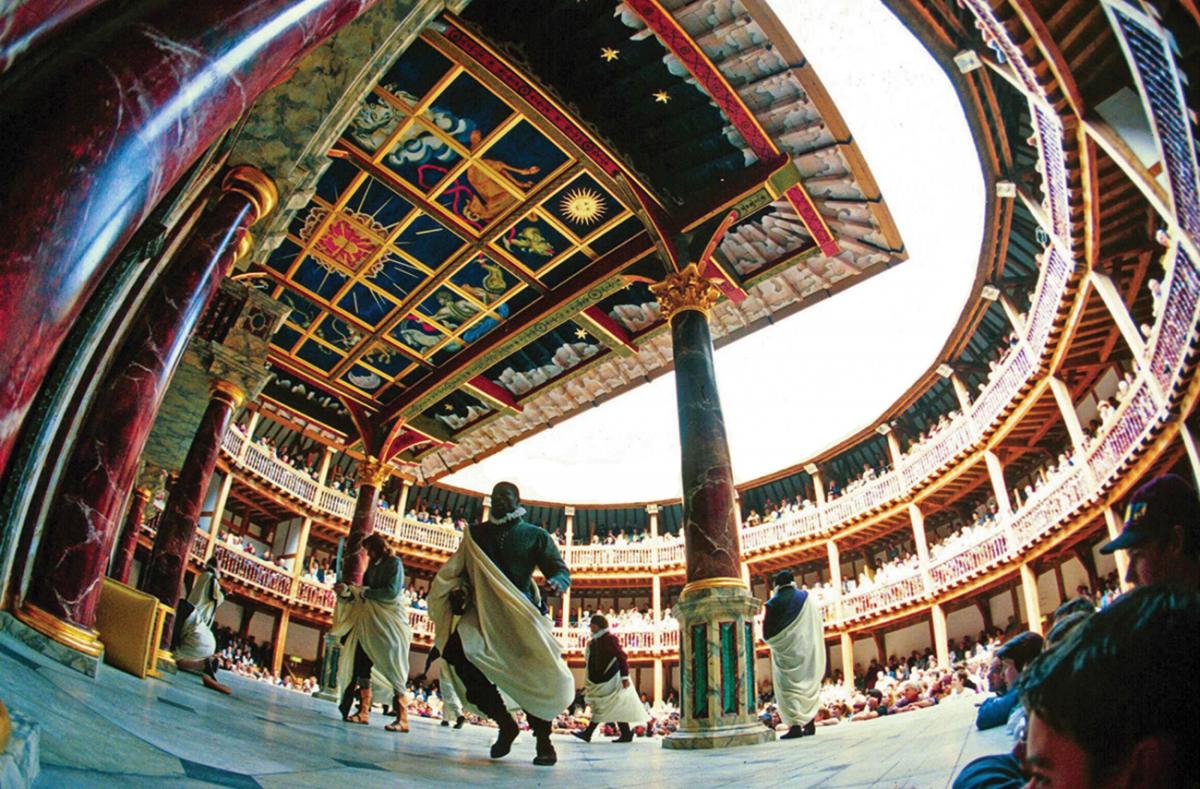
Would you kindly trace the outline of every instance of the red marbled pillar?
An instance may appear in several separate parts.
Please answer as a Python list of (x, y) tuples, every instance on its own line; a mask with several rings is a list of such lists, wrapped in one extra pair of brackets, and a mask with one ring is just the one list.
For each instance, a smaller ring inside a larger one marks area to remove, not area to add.
[(740, 582), (740, 571), (735, 492), (726, 434), (713, 364), (713, 346), (706, 312), (721, 294), (692, 265), (652, 288), (670, 322), (672, 337), (680, 437), (687, 583), (716, 579)]
[(342, 566), (339, 581), (350, 584), (361, 584), (368, 561), (368, 556), (362, 546), (363, 540), (374, 532), (374, 525), (381, 487), (388, 475), (386, 467), (374, 461), (369, 461), (360, 468), (358, 494), (349, 534), (343, 554)]
[(15, 60), (58, 31), (67, 24), (94, 6), (100, 5), (103, 0), (19, 0), (14, 3), (7, 3), (0, 11), (0, 74), (10, 68)]
[(201, 315), (237, 258), (249, 249), (248, 227), (273, 208), (276, 198), (273, 185), (258, 169), (238, 166), (225, 175), (220, 195), (207, 207), (133, 322), (81, 426), (44, 528), (27, 600), (18, 615), (34, 628), (45, 629), (47, 615), (72, 625), (79, 639), (92, 628), (104, 569), (107, 565), (121, 507), (134, 482), (139, 459), (171, 377)]
[(209, 0), (182, 3), (169, 0), (133, 0), (53, 50), (31, 70), (15, 69), (0, 103), (0, 243), (0, 324), (5, 327), (0, 342), (0, 475), (4, 472), (26, 414), (66, 334), (108, 268), (142, 222), (196, 160), (266, 90), (288, 74), (305, 54), (378, 0)]
[[(139, 587), (172, 608), (177, 608), (204, 498), (214, 471), (221, 441), (232, 416), (245, 398), (241, 389), (225, 381), (215, 381), (212, 387), (212, 394), (159, 521), (150, 557), (140, 579)], [(164, 627), (164, 638), (169, 638), (170, 628)]]
[(145, 509), (149, 502), (151, 493), (148, 489), (139, 487), (133, 491), (120, 538), (110, 566), (109, 577), (123, 583), (128, 583), (136, 550), (138, 537), (142, 528)]

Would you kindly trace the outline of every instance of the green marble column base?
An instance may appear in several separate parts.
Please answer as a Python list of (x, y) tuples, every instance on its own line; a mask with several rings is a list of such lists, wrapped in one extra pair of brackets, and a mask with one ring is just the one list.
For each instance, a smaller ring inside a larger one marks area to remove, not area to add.
[(709, 749), (758, 744), (776, 740), (776, 733), (758, 721), (752, 664), (754, 652), (753, 618), (762, 605), (741, 586), (714, 586), (686, 592), (672, 610), (680, 624), (681, 686), (681, 715), (679, 729), (663, 739), (662, 746), (668, 749)]
[(340, 640), (335, 636), (327, 634), (325, 638), (321, 676), (321, 688), (312, 695), (316, 698), (335, 702), (339, 701), (337, 694), (337, 671), (340, 658), (341, 648)]

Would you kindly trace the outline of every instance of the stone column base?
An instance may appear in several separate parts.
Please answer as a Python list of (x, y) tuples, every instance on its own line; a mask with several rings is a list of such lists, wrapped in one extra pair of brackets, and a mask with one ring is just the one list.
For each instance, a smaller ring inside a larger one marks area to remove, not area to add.
[(711, 579), (690, 584), (672, 610), (680, 625), (681, 716), (679, 730), (663, 739), (663, 747), (670, 749), (708, 749), (773, 742), (776, 733), (757, 719), (756, 698), (754, 617), (761, 605), (737, 579)]
[(36, 629), (8, 612), (0, 612), (0, 632), (7, 632), (31, 648), (52, 660), (94, 679), (103, 660), (103, 646), (98, 654), (92, 654), (77, 650)]

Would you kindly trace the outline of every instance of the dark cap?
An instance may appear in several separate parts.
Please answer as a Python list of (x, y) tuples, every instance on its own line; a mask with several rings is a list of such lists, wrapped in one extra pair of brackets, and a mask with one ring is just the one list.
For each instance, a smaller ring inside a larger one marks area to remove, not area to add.
[(776, 573), (773, 578), (773, 587), (779, 587), (788, 584), (794, 583), (794, 575), (792, 571), (788, 569), (783, 569)]
[(1018, 670), (1023, 670), (1024, 666), (1040, 654), (1043, 648), (1044, 640), (1040, 635), (1031, 631), (1025, 631), (1006, 641), (995, 653), (998, 658), (1013, 660)]
[(1127, 504), (1123, 531), (1099, 549), (1101, 554), (1110, 554), (1117, 550), (1126, 550), (1143, 544), (1148, 540), (1162, 534), (1173, 525), (1182, 525), (1187, 529), (1193, 530), (1200, 527), (1200, 501), (1194, 488), (1179, 475), (1169, 474), (1152, 479), (1137, 489)]

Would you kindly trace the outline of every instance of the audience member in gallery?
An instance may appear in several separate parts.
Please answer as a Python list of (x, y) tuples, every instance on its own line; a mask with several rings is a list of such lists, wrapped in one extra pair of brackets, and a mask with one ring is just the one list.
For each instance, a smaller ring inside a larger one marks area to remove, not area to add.
[(591, 721), (584, 730), (573, 732), (574, 736), (589, 743), (597, 727), (604, 722), (615, 722), (620, 734), (615, 743), (628, 743), (633, 741), (632, 725), (644, 724), (648, 719), (647, 712), (630, 680), (628, 659), (617, 637), (609, 629), (609, 621), (602, 615), (592, 615), (590, 623), (591, 637), (585, 651), (585, 665), (586, 669), (584, 698), (592, 711)]
[(1110, 554), (1118, 550), (1126, 552), (1128, 559), (1127, 582), (1137, 586), (1164, 583), (1191, 590), (1200, 589), (1200, 501), (1194, 488), (1179, 476), (1171, 474), (1158, 477), (1140, 487), (1132, 496), (1127, 506), (1122, 533), (1099, 549), (1102, 554)]
[(765, 604), (762, 636), (770, 648), (775, 695), (781, 721), (789, 729), (780, 739), (791, 739), (815, 734), (815, 721), (819, 709), (821, 681), (826, 669), (826, 654), (820, 605), (804, 590), (797, 590), (792, 571), (784, 569), (778, 572), (773, 579), (774, 594)]
[(995, 658), (1001, 665), (1004, 691), (996, 697), (985, 701), (980, 707), (975, 724), (979, 730), (985, 730), (1005, 725), (1018, 703), (1016, 681), (1027, 664), (1040, 653), (1043, 647), (1043, 637), (1027, 630), (1004, 643), (995, 654)]

